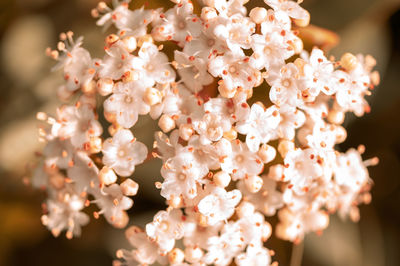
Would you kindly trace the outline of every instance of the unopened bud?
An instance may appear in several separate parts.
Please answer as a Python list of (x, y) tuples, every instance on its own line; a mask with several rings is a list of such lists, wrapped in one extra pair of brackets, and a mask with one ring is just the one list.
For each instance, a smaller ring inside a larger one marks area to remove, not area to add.
[(91, 137), (89, 142), (90, 146), (89, 152), (92, 154), (99, 153), (102, 149), (102, 139), (99, 137)]
[(151, 106), (157, 104), (161, 102), (162, 98), (161, 92), (159, 90), (150, 87), (146, 89), (144, 96), (144, 101)]
[(260, 148), (258, 152), (258, 154), (264, 164), (266, 164), (270, 162), (275, 159), (276, 155), (276, 149), (273, 147), (269, 145), (265, 144), (263, 144)]
[(218, 16), (215, 9), (211, 7), (203, 7), (201, 13), (201, 18), (205, 21), (213, 19), (217, 17)]
[(309, 15), (308, 11), (304, 11), (307, 12), (307, 16), (303, 17), (305, 18), (299, 19), (294, 19), (294, 24), (300, 27), (305, 27), (309, 25), (310, 21), (310, 13)]
[(296, 54), (300, 54), (303, 50), (304, 47), (303, 42), (300, 38), (294, 38), (290, 43), (290, 45), (293, 49), (295, 53)]
[(263, 184), (263, 179), (258, 176), (253, 175), (245, 178), (244, 182), (249, 192), (253, 193), (257, 193), (262, 188)]
[(198, 262), (203, 256), (203, 251), (197, 246), (193, 246), (195, 247), (186, 247), (185, 250), (185, 258), (188, 262), (193, 263)]
[(131, 52), (135, 51), (137, 47), (137, 43), (136, 38), (132, 36), (129, 36), (127, 37), (122, 40), (126, 49), (127, 49), (127, 51), (131, 53)]
[(252, 21), (257, 24), (260, 24), (266, 20), (267, 16), (267, 10), (264, 8), (258, 7), (256, 7), (251, 10), (249, 15)]
[(228, 186), (231, 180), (231, 178), (229, 174), (223, 171), (219, 171), (213, 175), (213, 180), (216, 185), (220, 187), (224, 188)]
[(177, 248), (173, 248), (168, 254), (168, 259), (171, 264), (178, 264), (182, 263), (185, 257), (184, 253), (181, 249)]
[(172, 195), (170, 199), (169, 201), (168, 199), (168, 205), (174, 208), (180, 208), (180, 207), (182, 203), (182, 198), (179, 196), (174, 196)]
[(353, 54), (349, 53), (346, 53), (341, 57), (340, 62), (341, 66), (348, 71), (351, 71), (356, 68), (357, 64), (358, 64), (358, 60), (357, 59)]
[(255, 208), (253, 204), (252, 204), (248, 202), (244, 201), (236, 208), (236, 212), (237, 214), (240, 218), (247, 217), (251, 217), (254, 212), (255, 212)]
[(114, 34), (111, 34), (107, 36), (105, 41), (107, 41), (105, 42), (109, 45), (113, 44), (119, 40), (119, 37), (118, 36)]
[(236, 93), (236, 88), (228, 88), (223, 82), (219, 85), (218, 89), (222, 97), (229, 98), (233, 98)]
[(194, 133), (194, 131), (191, 125), (189, 124), (181, 124), (179, 128), (179, 135), (182, 139), (187, 141)]
[(295, 149), (295, 145), (294, 145), (293, 141), (288, 140), (284, 139), (279, 142), (278, 149), (279, 152), (283, 159), (286, 155), (289, 151), (291, 151)]
[(237, 137), (237, 131), (232, 127), (230, 130), (223, 133), (223, 137), (231, 141), (232, 140), (236, 139)]
[(175, 128), (175, 120), (170, 117), (169, 115), (165, 114), (163, 114), (159, 120), (158, 123), (159, 126), (164, 133), (166, 133), (170, 131)]
[(102, 96), (106, 96), (112, 93), (113, 92), (113, 88), (114, 84), (113, 80), (109, 78), (105, 78), (103, 79), (99, 79), (97, 83), (97, 89), (98, 93)]
[(141, 37), (137, 40), (137, 46), (140, 47), (146, 42), (153, 43), (153, 37), (152, 39), (151, 35), (147, 34), (148, 35), (145, 35)]
[(127, 196), (134, 196), (137, 194), (139, 187), (138, 183), (129, 178), (122, 182), (120, 186), (121, 188), (122, 193)]
[(343, 123), (345, 118), (345, 116), (344, 112), (336, 110), (332, 110), (328, 113), (328, 117), (327, 117), (329, 122), (334, 124), (338, 124), (338, 125)]
[[(96, 82), (92, 80), (91, 81), (84, 84), (83, 84), (81, 89), (83, 93), (87, 95), (91, 95), (95, 94), (96, 90)], [(94, 69), (91, 70), (94, 71)]]
[(100, 182), (106, 185), (110, 185), (116, 182), (117, 181), (117, 177), (116, 175), (112, 169), (106, 166), (105, 166), (100, 170), (99, 174), (99, 178)]

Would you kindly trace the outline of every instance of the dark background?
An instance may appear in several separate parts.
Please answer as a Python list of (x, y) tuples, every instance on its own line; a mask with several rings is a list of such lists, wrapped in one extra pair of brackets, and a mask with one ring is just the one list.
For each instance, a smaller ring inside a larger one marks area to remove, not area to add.
[[(23, 180), (29, 173), (29, 167), (36, 162), (33, 153), (41, 147), (37, 140), (35, 113), (42, 110), (53, 113), (58, 103), (55, 97), (56, 88), (62, 81), (60, 73), (49, 73), (54, 63), (43, 54), (47, 46), (55, 47), (59, 32), (73, 30), (77, 36), (85, 36), (84, 46), (95, 56), (101, 56), (104, 36), (90, 15), (90, 9), (96, 6), (97, 0), (0, 0), (0, 265), (9, 266), (44, 265), (110, 265), (116, 249), (126, 246), (123, 231), (110, 228), (103, 219), (93, 220), (84, 229), (80, 239), (67, 240), (63, 235), (55, 239), (40, 223), (41, 203), (45, 198), (45, 194), (23, 185)], [(361, 222), (354, 223), (332, 216), (330, 227), (320, 236), (312, 234), (306, 237), (303, 265), (328, 266), (363, 266), (400, 265), (400, 66), (400, 0), (305, 0), (302, 6), (311, 12), (311, 23), (336, 32), (340, 37), (340, 42), (329, 54), (338, 55), (346, 51), (368, 53), (377, 59), (382, 83), (368, 99), (373, 111), (360, 119), (347, 115), (348, 140), (339, 147), (343, 151), (363, 143), (367, 148), (364, 159), (379, 156), (380, 165), (370, 168), (370, 175), (374, 182), (372, 204), (361, 207)], [(139, 195), (134, 198), (135, 204), (131, 212), (131, 223), (142, 225), (150, 221), (153, 214), (163, 207), (161, 198), (153, 185), (158, 176), (153, 164), (139, 166), (134, 176), (141, 188)], [(266, 245), (276, 251), (275, 259), (283, 266), (289, 264), (292, 245), (272, 238)], [(145, 119), (135, 126), (138, 138), (150, 144), (152, 139), (145, 136), (155, 124)], [(170, 4), (166, 0), (151, 0), (148, 4), (152, 7)], [(141, 6), (144, 1), (133, 1), (135, 7)], [(262, 1), (253, 0), (249, 5), (256, 5)], [(329, 40), (329, 33), (324, 38)]]

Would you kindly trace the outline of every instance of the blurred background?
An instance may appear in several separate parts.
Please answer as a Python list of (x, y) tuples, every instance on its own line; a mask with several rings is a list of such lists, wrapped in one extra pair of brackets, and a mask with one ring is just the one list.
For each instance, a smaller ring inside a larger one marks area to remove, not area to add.
[[(35, 163), (34, 152), (41, 149), (37, 136), (36, 112), (45, 111), (53, 114), (58, 104), (55, 95), (56, 89), (62, 82), (61, 73), (51, 73), (50, 68), (55, 64), (43, 54), (47, 46), (55, 48), (60, 32), (71, 30), (75, 32), (75, 36), (85, 36), (84, 47), (91, 52), (93, 57), (101, 57), (104, 37), (101, 29), (95, 26), (95, 21), (90, 15), (90, 10), (97, 5), (97, 0), (0, 0), (0, 265), (8, 266), (85, 265), (110, 266), (116, 250), (127, 245), (122, 230), (112, 229), (101, 217), (98, 221), (94, 219), (84, 229), (80, 239), (67, 240), (64, 235), (55, 239), (40, 222), (41, 204), (45, 198), (44, 193), (25, 186), (23, 180), (29, 173), (29, 167)], [(306, 237), (302, 265), (323, 266), (363, 266), (400, 265), (400, 63), (400, 0), (305, 0), (302, 5), (311, 13), (311, 23), (336, 33), (317, 28), (310, 33), (304, 32), (310, 46), (317, 44), (329, 49), (331, 54), (338, 56), (344, 52), (372, 54), (377, 60), (382, 83), (368, 99), (373, 111), (361, 118), (347, 117), (348, 140), (339, 147), (343, 151), (361, 144), (366, 145), (365, 159), (376, 156), (381, 160), (379, 165), (370, 169), (370, 176), (374, 181), (372, 204), (361, 207), (361, 222), (354, 223), (332, 216), (330, 227), (320, 236), (313, 234)], [(135, 203), (131, 213), (131, 223), (142, 225), (150, 221), (153, 214), (163, 207), (163, 202), (153, 184), (160, 177), (153, 164), (144, 164), (135, 171), (134, 178), (141, 186), (140, 192), (134, 199)], [(292, 244), (272, 238), (266, 245), (276, 251), (275, 259), (283, 266), (289, 265)], [(143, 118), (134, 128), (136, 137), (150, 146), (152, 142), (150, 131), (154, 132), (155, 126), (153, 122)], [(148, 0), (149, 7), (170, 6), (170, 2), (166, 0)], [(133, 0), (133, 7), (140, 7), (145, 1)], [(252, 0), (248, 7), (258, 5), (263, 1)]]

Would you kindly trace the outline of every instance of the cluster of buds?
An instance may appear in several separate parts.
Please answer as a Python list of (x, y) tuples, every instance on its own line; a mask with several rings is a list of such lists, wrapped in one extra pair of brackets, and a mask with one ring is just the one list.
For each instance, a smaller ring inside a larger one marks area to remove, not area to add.
[[(373, 69), (376, 61), (370, 56), (344, 54), (338, 62), (316, 47), (308, 52), (303, 49), (303, 42), (298, 36), (298, 29), (308, 25), (311, 15), (296, 2), (289, 0), (264, 0), (266, 5), (246, 11), (247, 0), (203, 0), (200, 14), (194, 13), (194, 5), (188, 0), (173, 0), (175, 5), (167, 10), (129, 9), (129, 0), (115, 0), (111, 8), (102, 2), (91, 12), (100, 27), (114, 26), (118, 31), (105, 38), (104, 58), (94, 59), (82, 46), (82, 37), (75, 40), (71, 32), (61, 34), (57, 50), (48, 49), (47, 54), (60, 62), (55, 68), (63, 68), (65, 84), (58, 89), (58, 97), (70, 103), (59, 108), (54, 118), (40, 112), (37, 118), (49, 124), (40, 128), (40, 139), (47, 143), (32, 181), (34, 186), (47, 188), (48, 196), (42, 221), (56, 236), (65, 229), (68, 238), (80, 235), (82, 225), (88, 224), (89, 216), (82, 210), (92, 202), (100, 208), (93, 217), (103, 216), (112, 225), (121, 228), (127, 225), (129, 218), (126, 212), (133, 204), (131, 197), (137, 194), (138, 184), (131, 179), (136, 166), (151, 158), (159, 158), (163, 163), (160, 173), (160, 181), (155, 184), (168, 206), (156, 214), (153, 220), (143, 228), (132, 226), (126, 230), (126, 236), (134, 250), (118, 249), (116, 265), (146, 265), (156, 263), (176, 265), (230, 265), (233, 261), (238, 265), (271, 265), (274, 252), (264, 246), (272, 232), (285, 241), (300, 242), (306, 233), (323, 231), (329, 225), (329, 214), (338, 212), (341, 217), (359, 218), (358, 204), (370, 202), (371, 181), (366, 167), (377, 163), (377, 158), (362, 161), (363, 146), (342, 153), (335, 150), (335, 145), (346, 140), (346, 130), (341, 126), (348, 111), (360, 116), (370, 110), (365, 98), (379, 82), (379, 75)], [(148, 115), (158, 121), (159, 131), (154, 133), (155, 141), (151, 150), (133, 136), (132, 129), (140, 116)], [(163, 53), (164, 43), (175, 46), (172, 56)], [(273, 229), (267, 220), (275, 214), (280, 222)], [(98, 119), (110, 122), (104, 130)], [(254, 90), (263, 97), (256, 99), (253, 95)]]

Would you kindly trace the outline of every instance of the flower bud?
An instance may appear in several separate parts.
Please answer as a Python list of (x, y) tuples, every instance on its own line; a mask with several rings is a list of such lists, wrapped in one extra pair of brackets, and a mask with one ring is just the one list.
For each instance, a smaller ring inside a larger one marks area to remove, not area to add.
[(236, 208), (236, 211), (237, 215), (241, 218), (246, 217), (250, 217), (254, 214), (255, 210), (255, 209), (254, 205), (248, 202), (244, 201)]
[(161, 92), (158, 90), (154, 88), (147, 88), (144, 95), (144, 101), (151, 106), (157, 104), (161, 102), (162, 98)]
[(122, 40), (124, 44), (125, 47), (129, 53), (131, 53), (136, 50), (137, 46), (136, 38), (132, 36), (129, 36), (127, 37)]
[(182, 203), (182, 198), (180, 196), (176, 196), (172, 195), (170, 200), (168, 200), (168, 205), (174, 208), (180, 208)]
[(91, 80), (91, 81), (87, 83), (82, 85), (81, 89), (84, 94), (91, 95), (95, 94), (96, 90), (96, 85), (95, 81)]
[(182, 139), (187, 141), (194, 133), (194, 131), (191, 125), (189, 124), (181, 124), (179, 128), (179, 135)]
[(295, 145), (294, 145), (293, 141), (288, 140), (284, 139), (280, 141), (278, 146), (278, 150), (282, 157), (283, 158), (285, 157), (288, 152), (295, 149)]
[(231, 141), (232, 140), (236, 139), (237, 137), (237, 131), (232, 127), (230, 130), (223, 133), (223, 137)]
[(258, 176), (253, 175), (251, 176), (247, 176), (244, 181), (245, 185), (249, 192), (253, 193), (257, 193), (262, 188), (263, 184), (263, 179)]
[(91, 137), (89, 142), (90, 146), (89, 152), (92, 154), (99, 153), (101, 151), (102, 147), (102, 139), (99, 137)]
[(117, 177), (116, 175), (112, 169), (106, 166), (105, 166), (100, 170), (99, 174), (99, 178), (100, 182), (106, 185), (110, 185), (116, 182), (117, 181)]
[(102, 96), (106, 96), (112, 93), (113, 92), (113, 88), (114, 84), (112, 79), (108, 78), (103, 78), (105, 79), (99, 79), (97, 83), (97, 89), (98, 93)]
[(213, 180), (216, 185), (220, 187), (224, 188), (228, 186), (231, 180), (231, 178), (229, 174), (223, 171), (219, 171), (213, 175)]
[(304, 11), (307, 12), (307, 16), (303, 17), (305, 18), (299, 19), (295, 19), (293, 20), (295, 25), (301, 27), (305, 27), (309, 25), (310, 21), (310, 13), (309, 15), (308, 11)]
[(184, 252), (181, 249), (177, 248), (173, 248), (168, 254), (168, 259), (171, 264), (178, 264), (182, 263), (185, 257), (185, 256)]
[(233, 98), (236, 93), (236, 88), (228, 88), (223, 82), (219, 85), (218, 89), (222, 97), (229, 98)]
[(129, 178), (122, 182), (120, 186), (120, 187), (123, 194), (127, 196), (134, 196), (137, 194), (139, 187), (138, 183)]
[(249, 15), (252, 21), (256, 23), (256, 24), (260, 24), (266, 20), (267, 16), (267, 11), (265, 8), (257, 7), (256, 7), (251, 10)]
[(193, 263), (198, 262), (203, 256), (203, 251), (197, 246), (193, 246), (195, 247), (186, 247), (185, 250), (185, 258), (188, 262)]
[(158, 125), (164, 133), (166, 133), (170, 131), (175, 128), (175, 120), (170, 117), (169, 115), (165, 114), (163, 114), (159, 120), (158, 123)]
[(347, 132), (345, 128), (341, 126), (337, 126), (335, 131), (336, 135), (336, 143), (342, 143), (347, 137)]
[(217, 17), (218, 16), (215, 9), (211, 7), (203, 7), (202, 10), (201, 14), (201, 18), (205, 21), (213, 19)]
[(276, 149), (273, 147), (269, 145), (265, 144), (263, 144), (260, 148), (258, 152), (258, 154), (264, 164), (266, 164), (270, 162), (275, 159), (276, 155)]
[(336, 110), (332, 110), (328, 113), (328, 117), (327, 117), (329, 122), (335, 124), (342, 124), (344, 121), (345, 116), (344, 112)]
[(290, 43), (290, 45), (293, 49), (295, 53), (296, 54), (300, 54), (303, 50), (304, 47), (303, 42), (300, 38), (294, 38)]
[(284, 169), (283, 165), (279, 164), (275, 164), (277, 165), (274, 165), (269, 168), (268, 177), (276, 181), (287, 181), (287, 178), (284, 176), (283, 171), (284, 173)]
[(358, 64), (358, 60), (357, 59), (353, 54), (349, 53), (346, 53), (341, 57), (340, 62), (341, 66), (348, 71), (351, 71), (356, 68), (357, 64)]
[(154, 42), (152, 37), (150, 37), (152, 36), (148, 34), (146, 35), (145, 35), (141, 37), (137, 40), (137, 46), (140, 47), (144, 44), (143, 43), (147, 42), (152, 43)]

